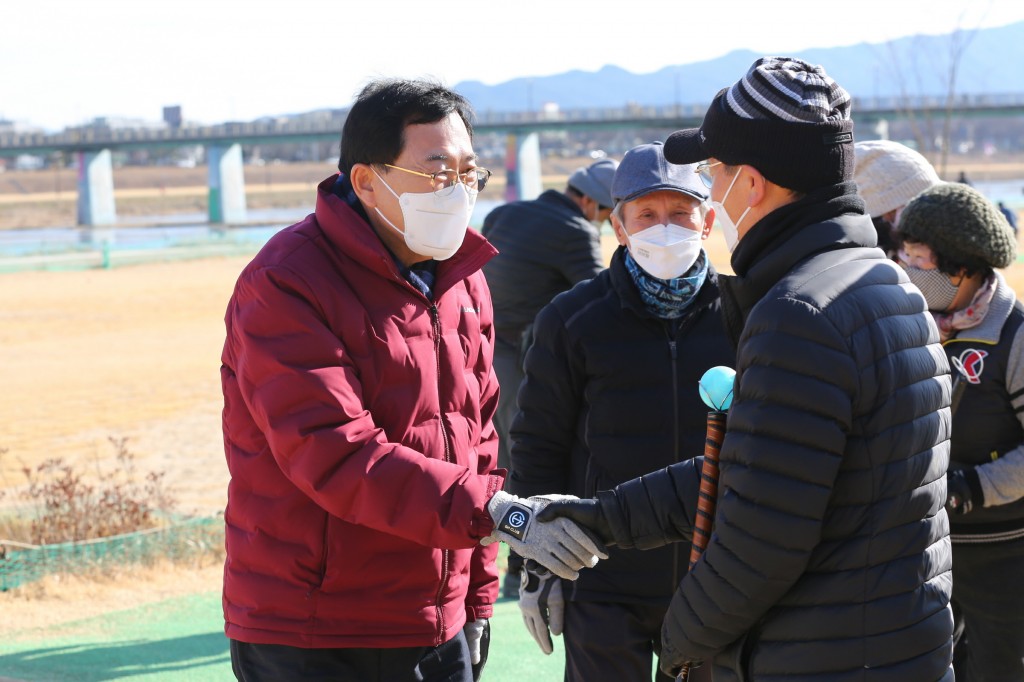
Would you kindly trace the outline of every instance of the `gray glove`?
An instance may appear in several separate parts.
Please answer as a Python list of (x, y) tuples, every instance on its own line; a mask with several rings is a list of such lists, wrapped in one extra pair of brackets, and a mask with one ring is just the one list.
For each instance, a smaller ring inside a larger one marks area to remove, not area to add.
[(572, 580), (578, 579), (578, 570), (585, 567), (593, 567), (599, 560), (608, 558), (603, 546), (570, 520), (562, 517), (546, 523), (536, 522), (535, 515), (552, 500), (540, 496), (523, 499), (499, 490), (488, 503), (487, 509), (496, 526), (490, 535), (480, 540), (482, 545), (488, 545), (499, 540), (505, 543), (521, 557), (534, 560), (560, 577)]
[(545, 568), (529, 560), (523, 568), (518, 603), (526, 627), (545, 655), (550, 655), (553, 651), (552, 635), (558, 636), (562, 634), (564, 626), (564, 603), (561, 580)]

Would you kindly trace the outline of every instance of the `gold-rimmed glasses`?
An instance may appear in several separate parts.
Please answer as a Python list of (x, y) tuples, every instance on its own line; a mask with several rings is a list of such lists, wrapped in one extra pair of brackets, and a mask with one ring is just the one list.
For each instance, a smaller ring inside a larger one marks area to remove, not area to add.
[(479, 167), (461, 172), (451, 169), (438, 171), (434, 173), (425, 173), (388, 164), (381, 165), (431, 179), (434, 193), (440, 196), (448, 196), (459, 181), (469, 189), (481, 192), (492, 173), (489, 169)]
[(705, 186), (709, 189), (712, 187), (713, 180), (713, 176), (709, 170), (713, 167), (721, 164), (724, 162), (717, 162), (711, 163), (707, 162), (703, 162), (698, 164), (694, 172), (698, 175)]

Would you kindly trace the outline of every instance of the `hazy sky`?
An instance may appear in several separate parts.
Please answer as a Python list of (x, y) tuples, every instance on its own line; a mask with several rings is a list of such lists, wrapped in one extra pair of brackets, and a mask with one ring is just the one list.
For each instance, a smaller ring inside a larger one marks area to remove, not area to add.
[(473, 0), (469, 2), (406, 0), (6, 0), (0, 44), (0, 117), (57, 130), (105, 115), (160, 120), (163, 105), (180, 104), (186, 119), (210, 123), (348, 105), (361, 85), (378, 76), (433, 76), (452, 86), (466, 79), (492, 84), (518, 77), (546, 75), (577, 69), (593, 72), (610, 63), (637, 73), (713, 58), (736, 49), (797, 56), (802, 49), (878, 42), (918, 33), (941, 34), (954, 30), (1003, 25), (1024, 20), (1024, 3), (1019, 0), (714, 0)]

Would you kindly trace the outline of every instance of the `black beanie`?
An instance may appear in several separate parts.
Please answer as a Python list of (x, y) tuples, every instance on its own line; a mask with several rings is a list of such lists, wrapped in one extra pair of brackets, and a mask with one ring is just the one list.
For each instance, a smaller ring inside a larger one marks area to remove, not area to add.
[(728, 165), (751, 165), (773, 183), (803, 193), (853, 179), (855, 157), (849, 95), (819, 67), (795, 58), (765, 57), (756, 61), (740, 81), (718, 93), (709, 107), (700, 128), (683, 130), (672, 134), (665, 143), (665, 159), (676, 164), (690, 164), (712, 157)]
[(954, 263), (970, 266), (982, 263), (994, 268), (1006, 268), (1016, 260), (1016, 240), (1011, 227), (997, 207), (975, 188), (962, 183), (941, 183), (923, 191), (913, 198), (902, 211), (897, 228), (901, 236), (928, 246), (935, 252)]

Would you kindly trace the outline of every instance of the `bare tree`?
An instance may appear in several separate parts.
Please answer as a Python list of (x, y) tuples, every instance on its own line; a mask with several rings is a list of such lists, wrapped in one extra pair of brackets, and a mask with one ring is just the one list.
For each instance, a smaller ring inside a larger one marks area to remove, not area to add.
[[(952, 144), (952, 127), (957, 101), (958, 76), (965, 54), (978, 31), (977, 27), (967, 30), (962, 28), (967, 9), (958, 16), (956, 27), (948, 37), (947, 49), (944, 56), (930, 54), (922, 37), (917, 35), (911, 40), (906, 54), (901, 54), (895, 42), (890, 40), (886, 45), (886, 55), (882, 60), (899, 91), (897, 107), (907, 122), (919, 151), (927, 156), (937, 150), (940, 158), (937, 170), (945, 178), (948, 163), (949, 151)], [(944, 93), (941, 133), (936, 133), (936, 127), (927, 98), (929, 90), (925, 76), (928, 71), (935, 77)], [(983, 15), (978, 21), (978, 27), (984, 19)]]
[[(921, 57), (925, 52), (925, 43), (920, 36), (913, 36), (906, 53), (901, 55), (895, 40), (885, 44), (886, 55), (885, 62), (890, 76), (897, 86), (899, 93), (897, 100), (897, 106), (910, 128), (911, 133), (918, 150), (925, 155), (934, 150), (933, 121), (929, 109), (918, 109), (915, 93), (920, 94), (926, 90), (920, 67)], [(922, 122), (919, 118), (919, 113), (926, 129), (922, 130)]]
[(949, 62), (946, 77), (946, 93), (940, 167), (939, 172), (945, 177), (948, 160), (953, 112), (956, 96), (957, 76), (964, 55), (977, 32), (977, 28), (967, 31), (960, 30), (958, 21), (958, 26), (949, 37)]

